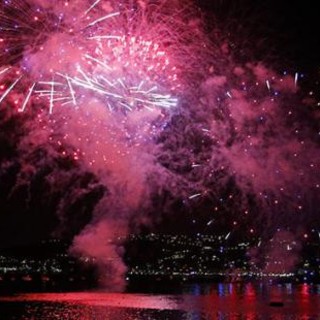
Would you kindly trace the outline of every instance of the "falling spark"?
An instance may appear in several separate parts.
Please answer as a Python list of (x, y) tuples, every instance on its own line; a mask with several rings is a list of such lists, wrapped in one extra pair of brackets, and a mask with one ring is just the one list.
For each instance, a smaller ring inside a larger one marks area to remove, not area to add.
[(29, 89), (29, 91), (23, 104), (21, 108), (18, 109), (19, 112), (24, 112), (28, 102), (29, 102), (30, 98), (36, 84), (37, 83), (33, 83), (33, 84)]
[(297, 85), (299, 77), (299, 73), (297, 72), (296, 71), (295, 76), (294, 82), (296, 87), (297, 87)]
[(85, 15), (87, 15), (93, 8), (99, 4), (101, 0), (97, 0), (85, 11)]
[(50, 100), (50, 104), (49, 113), (52, 114), (54, 105), (54, 98), (55, 88), (55, 84), (54, 80), (52, 80), (51, 85)]
[(4, 68), (4, 69), (0, 71), (0, 75), (5, 73), (6, 72), (12, 68), (10, 67), (6, 67), (8, 68)]
[(195, 194), (189, 197), (189, 199), (193, 199), (198, 197), (201, 196), (201, 193), (196, 193), (198, 194)]
[(73, 105), (76, 105), (75, 92), (72, 86), (72, 84), (69, 77), (67, 75), (66, 77), (69, 89), (72, 99)]
[(119, 12), (114, 12), (116, 13), (112, 13), (105, 16), (101, 17), (98, 19), (92, 22), (87, 26), (90, 27), (91, 27), (98, 23), (99, 23), (108, 19), (119, 15), (121, 13)]
[(108, 70), (112, 70), (112, 68), (110, 67), (105, 63), (104, 62), (97, 59), (93, 57), (88, 54), (85, 55), (86, 58), (91, 60), (95, 62), (99, 65), (103, 67)]
[(120, 36), (112, 35), (101, 35), (97, 36), (93, 36), (88, 38), (90, 40), (97, 40), (99, 41), (104, 39), (115, 40), (119, 40), (123, 37)]
[(266, 80), (266, 85), (269, 91), (271, 90), (271, 88), (269, 80)]
[(16, 79), (4, 93), (0, 99), (0, 103), (2, 102), (11, 91), (21, 79), (22, 77), (21, 75), (20, 77)]

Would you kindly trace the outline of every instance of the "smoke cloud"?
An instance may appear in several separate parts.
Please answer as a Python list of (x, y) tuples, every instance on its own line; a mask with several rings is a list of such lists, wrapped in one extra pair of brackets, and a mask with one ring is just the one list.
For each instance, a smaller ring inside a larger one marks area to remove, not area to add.
[[(274, 243), (279, 243), (283, 237), (290, 242), (296, 229), (315, 223), (315, 202), (319, 193), (319, 137), (317, 125), (319, 111), (313, 107), (317, 103), (313, 96), (304, 99), (300, 89), (301, 75), (278, 72), (258, 61), (238, 62), (231, 47), (217, 36), (216, 43), (205, 34), (202, 21), (191, 5), (181, 5), (179, 1), (99, 1), (62, 1), (30, 0), (26, 3), (0, 4), (0, 15), (9, 26), (17, 21), (22, 47), (13, 49), (12, 34), (0, 29), (0, 47), (5, 53), (0, 56), (0, 118), (1, 134), (0, 181), (1, 203), (5, 203), (3, 220), (9, 225), (16, 219), (25, 220), (12, 212), (30, 213), (29, 221), (37, 221), (33, 227), (39, 230), (45, 220), (47, 225), (40, 233), (51, 233), (74, 238), (70, 253), (92, 258), (99, 268), (101, 283), (110, 290), (121, 290), (125, 287), (124, 241), (129, 232), (134, 232), (142, 225), (158, 224), (167, 215), (201, 230), (207, 230), (208, 223), (214, 220), (224, 228), (254, 229), (262, 237), (266, 233), (270, 236), (279, 226), (293, 230), (274, 234)], [(32, 231), (21, 226), (21, 238), (30, 236)], [(272, 248), (265, 249), (269, 256), (278, 256), (282, 252), (274, 252)], [(287, 260), (291, 267), (296, 261), (297, 250), (291, 259)], [(33, 34), (29, 35), (27, 25), (32, 26)], [(27, 16), (20, 11), (26, 7)]]

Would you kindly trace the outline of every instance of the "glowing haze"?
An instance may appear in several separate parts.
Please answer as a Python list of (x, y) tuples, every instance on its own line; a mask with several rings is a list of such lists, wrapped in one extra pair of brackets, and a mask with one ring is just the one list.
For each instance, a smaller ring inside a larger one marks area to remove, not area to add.
[[(25, 207), (33, 202), (35, 192), (39, 192), (48, 199), (60, 222), (59, 233), (75, 236), (71, 253), (93, 257), (101, 272), (101, 280), (105, 286), (114, 290), (123, 288), (126, 268), (122, 261), (124, 240), (131, 228), (161, 220), (161, 212), (175, 215), (175, 205), (179, 203), (179, 211), (193, 214), (184, 218), (199, 228), (198, 220), (203, 221), (206, 228), (222, 219), (229, 230), (250, 226), (250, 233), (272, 232), (276, 228), (304, 229), (302, 223), (313, 224), (315, 215), (314, 202), (319, 192), (319, 135), (314, 124), (318, 116), (313, 95), (304, 100), (299, 97), (300, 73), (278, 73), (250, 59), (244, 63), (237, 63), (225, 42), (214, 43), (206, 37), (196, 8), (178, 1), (109, 1), (103, 0), (91, 1), (7, 0), (0, 3), (0, 125), (16, 133), (0, 136), (15, 150), (1, 157), (0, 178), (6, 179), (16, 165), (13, 183), (4, 186), (8, 199), (26, 193)], [(45, 185), (45, 190), (37, 191), (36, 184)]]

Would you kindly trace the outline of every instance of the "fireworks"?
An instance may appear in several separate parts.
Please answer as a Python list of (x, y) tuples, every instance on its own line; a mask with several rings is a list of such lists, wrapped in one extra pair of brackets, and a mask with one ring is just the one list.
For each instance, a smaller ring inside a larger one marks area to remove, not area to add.
[[(34, 178), (49, 161), (53, 170), (48, 174), (47, 168), (39, 179), (45, 180), (50, 187), (44, 189), (64, 191), (53, 199), (65, 230), (71, 220), (80, 213), (76, 201), (81, 200), (85, 223), (76, 228), (78, 233), (92, 215), (94, 221), (79, 234), (81, 251), (90, 254), (97, 243), (109, 243), (105, 235), (114, 233), (114, 243), (117, 247), (117, 232), (120, 228), (125, 234), (140, 216), (167, 212), (181, 219), (184, 215), (193, 229), (201, 227), (212, 230), (220, 225), (228, 229), (223, 234), (226, 240), (231, 239), (238, 229), (243, 228), (251, 236), (270, 230), (273, 225), (290, 227), (306, 217), (299, 212), (309, 211), (311, 216), (314, 209), (308, 207), (308, 200), (319, 191), (318, 162), (318, 135), (308, 124), (317, 121), (308, 112), (313, 96), (309, 95), (305, 104), (296, 94), (304, 80), (303, 72), (277, 72), (250, 57), (243, 58), (235, 42), (222, 44), (218, 31), (210, 40), (195, 10), (180, 8), (181, 1), (151, 0), (76, 0), (70, 1), (32, 0), (24, 1), (13, 0), (0, 2), (0, 109), (8, 132), (13, 126), (7, 114), (45, 108), (48, 112), (30, 112), (30, 116), (15, 116), (22, 124), (13, 144), (18, 151), (16, 159), (7, 161), (22, 168), (17, 174), (13, 194), (22, 187), (38, 184)], [(73, 184), (74, 176), (68, 178), (70, 165), (80, 175), (88, 170), (102, 186), (98, 198), (89, 201), (84, 195), (92, 192), (89, 184)], [(92, 247), (85, 249), (87, 242), (86, 234), (92, 240)], [(10, 172), (6, 165), (0, 165), (0, 172)], [(46, 156), (37, 156), (40, 148)], [(63, 164), (68, 158), (72, 164)], [(103, 267), (111, 262), (103, 261)]]
[[(177, 74), (177, 68), (171, 63), (170, 56), (164, 47), (160, 36), (151, 32), (141, 35), (133, 32), (128, 20), (138, 13), (123, 4), (122, 11), (114, 11), (109, 2), (96, 1), (80, 10), (75, 10), (76, 3), (72, 6), (67, 2), (59, 4), (51, 11), (36, 4), (29, 5), (19, 1), (8, 1), (1, 5), (0, 43), (3, 53), (0, 57), (1, 68), (0, 75), (3, 89), (0, 98), (0, 103), (4, 101), (16, 87), (28, 88), (16, 104), (20, 104), (19, 111), (25, 111), (31, 98), (46, 100), (51, 114), (55, 106), (73, 105), (78, 107), (89, 98), (99, 98), (110, 111), (121, 110), (126, 112), (138, 109), (170, 108), (176, 106), (177, 100), (173, 95), (180, 87)], [(8, 84), (5, 76), (10, 71), (10, 66), (18, 68), (18, 75)], [(76, 12), (72, 19), (70, 15), (71, 9)], [(136, 11), (143, 10), (137, 7)]]
[[(285, 194), (289, 199), (297, 187), (293, 180), (297, 172), (313, 188), (320, 184), (301, 172), (300, 167), (307, 167), (312, 171), (317, 166), (299, 155), (308, 150), (316, 150), (312, 141), (308, 144), (303, 140), (310, 134), (299, 123), (293, 132), (287, 121), (298, 122), (300, 111), (292, 107), (298, 102), (294, 96), (304, 76), (300, 72), (279, 74), (255, 62), (242, 64), (234, 61), (226, 44), (214, 49), (208, 60), (203, 58), (211, 44), (200, 34), (196, 17), (179, 19), (172, 15), (171, 2), (163, 1), (150, 2), (142, 1), (59, 1), (53, 5), (50, 1), (41, 0), (17, 1), (3, 1), (0, 7), (0, 107), (7, 103), (22, 112), (31, 107), (45, 105), (51, 115), (56, 107), (60, 110), (83, 109), (92, 114), (77, 113), (77, 126), (72, 127), (67, 120), (56, 117), (50, 117), (64, 123), (57, 130), (66, 142), (73, 133), (77, 152), (76, 159), (85, 154), (90, 166), (103, 160), (104, 165), (119, 163), (118, 155), (139, 154), (149, 147), (148, 143), (155, 137), (162, 143), (154, 146), (154, 156), (172, 184), (169, 191), (176, 197), (180, 197), (195, 205), (211, 202), (215, 212), (231, 206), (231, 202), (247, 203), (245, 199), (249, 193), (274, 211), (279, 209)], [(175, 120), (166, 119), (168, 126), (157, 123), (159, 113), (177, 106), (180, 95), (187, 101), (186, 108), (177, 109)], [(82, 141), (89, 143), (95, 139), (93, 146), (106, 144), (106, 149), (86, 146), (89, 150), (83, 151)], [(99, 114), (97, 110), (101, 105), (112, 117)], [(301, 195), (294, 210), (303, 211)], [(224, 197), (219, 196), (217, 190), (227, 186)], [(156, 111), (153, 116), (145, 115), (142, 111)], [(201, 51), (197, 60), (193, 57)]]

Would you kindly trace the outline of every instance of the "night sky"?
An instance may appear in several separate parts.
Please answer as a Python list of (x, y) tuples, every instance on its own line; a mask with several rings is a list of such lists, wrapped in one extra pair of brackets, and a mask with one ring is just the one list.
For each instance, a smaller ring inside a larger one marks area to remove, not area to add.
[(320, 41), (317, 32), (319, 26), (317, 12), (312, 2), (306, 3), (299, 1), (290, 1), (292, 2), (270, 0), (262, 1), (241, 0), (235, 1), (210, 1), (200, 0), (199, 3), (206, 13), (212, 13), (221, 24), (222, 28), (230, 29), (231, 37), (237, 38), (245, 44), (247, 50), (262, 60), (271, 59), (273, 63), (277, 64), (282, 68), (286, 68), (286, 65), (301, 69), (314, 70), (319, 64), (319, 59)]
[[(123, 1), (123, 7), (113, 0), (104, 6), (92, 8), (87, 14), (89, 27), (71, 30), (73, 16), (80, 16), (90, 7), (91, 1), (70, 1), (68, 8), (42, 0), (27, 0), (0, 4), (0, 150), (0, 246), (5, 247), (36, 242), (51, 236), (72, 239), (75, 250), (97, 256), (104, 252), (119, 254), (118, 250), (106, 246), (92, 251), (96, 245), (132, 232), (151, 231), (167, 233), (234, 233), (240, 236), (272, 237), (277, 228), (289, 230), (297, 239), (320, 228), (319, 213), (319, 85), (320, 47), (319, 24), (315, 2), (266, 0), (208, 1), (202, 0), (181, 10), (179, 0), (163, 6), (149, 4), (145, 1)], [(61, 82), (68, 92), (68, 106), (54, 100), (54, 108), (50, 97), (53, 81)], [(104, 36), (105, 32), (121, 34), (122, 40), (113, 40), (94, 49), (88, 38)], [(32, 84), (36, 84), (24, 112), (18, 112), (27, 96)], [(119, 15), (100, 22), (99, 17), (118, 11)], [(141, 37), (135, 42), (137, 46), (129, 55), (126, 48), (133, 46), (132, 36)], [(121, 10), (134, 7), (133, 13), (123, 15)], [(80, 104), (73, 108), (69, 106), (75, 99)], [(160, 97), (152, 95), (154, 85)], [(168, 108), (163, 103), (177, 104)], [(69, 74), (59, 78), (59, 73)]]

